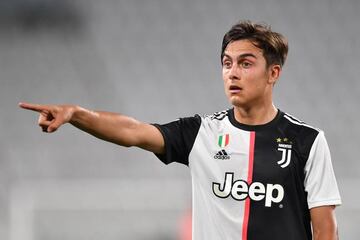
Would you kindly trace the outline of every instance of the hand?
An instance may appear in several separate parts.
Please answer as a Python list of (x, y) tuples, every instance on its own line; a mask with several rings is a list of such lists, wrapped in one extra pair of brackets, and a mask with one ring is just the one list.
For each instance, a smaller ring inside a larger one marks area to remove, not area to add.
[(43, 132), (46, 132), (51, 133), (55, 131), (62, 125), (69, 122), (71, 119), (75, 109), (75, 106), (69, 105), (45, 105), (26, 103), (19, 103), (20, 107), (25, 109), (35, 111), (39, 113), (40, 113), (38, 121), (39, 126), (42, 128)]

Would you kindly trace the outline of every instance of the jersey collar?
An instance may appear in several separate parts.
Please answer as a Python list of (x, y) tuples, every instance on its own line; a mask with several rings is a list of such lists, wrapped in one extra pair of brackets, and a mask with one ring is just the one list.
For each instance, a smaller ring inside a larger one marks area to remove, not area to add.
[(234, 108), (232, 108), (228, 110), (228, 114), (229, 120), (233, 126), (234, 126), (240, 129), (248, 131), (254, 131), (265, 130), (269, 128), (272, 128), (279, 120), (283, 115), (283, 112), (279, 109), (277, 109), (277, 114), (274, 118), (274, 119), (269, 122), (265, 124), (259, 125), (249, 125), (238, 122), (235, 118), (234, 113)]

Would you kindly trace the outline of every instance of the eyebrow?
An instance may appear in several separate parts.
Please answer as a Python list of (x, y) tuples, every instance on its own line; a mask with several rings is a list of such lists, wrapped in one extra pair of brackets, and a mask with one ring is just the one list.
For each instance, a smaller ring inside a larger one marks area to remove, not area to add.
[[(256, 59), (258, 58), (253, 54), (251, 53), (245, 53), (240, 55), (239, 54), (238, 59), (240, 59), (248, 57), (252, 57)], [(224, 57), (227, 57), (231, 59), (231, 58), (228, 54), (224, 54)]]

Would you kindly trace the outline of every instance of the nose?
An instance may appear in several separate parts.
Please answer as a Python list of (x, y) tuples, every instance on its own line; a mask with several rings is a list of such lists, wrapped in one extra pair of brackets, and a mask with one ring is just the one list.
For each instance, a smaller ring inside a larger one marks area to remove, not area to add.
[(229, 79), (234, 80), (240, 80), (239, 70), (237, 64), (233, 64), (230, 70), (229, 71)]

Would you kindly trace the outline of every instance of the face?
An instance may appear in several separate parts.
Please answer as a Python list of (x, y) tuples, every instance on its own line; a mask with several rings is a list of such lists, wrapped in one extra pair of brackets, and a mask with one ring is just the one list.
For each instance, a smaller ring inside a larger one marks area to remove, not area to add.
[(224, 82), (225, 92), (232, 105), (239, 107), (250, 107), (270, 101), (272, 102), (272, 88), (278, 77), (281, 69), (279, 65), (275, 65), (268, 67), (267, 66), (262, 50), (258, 48), (248, 40), (238, 40), (228, 44), (224, 52), (224, 56), (222, 60), (222, 74)]

